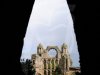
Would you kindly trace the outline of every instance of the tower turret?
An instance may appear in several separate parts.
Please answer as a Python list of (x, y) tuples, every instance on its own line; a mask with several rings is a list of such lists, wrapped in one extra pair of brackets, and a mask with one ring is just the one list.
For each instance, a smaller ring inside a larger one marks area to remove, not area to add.
[(43, 50), (44, 50), (42, 44), (40, 43), (37, 47), (37, 54), (40, 56), (42, 56)]
[(65, 53), (69, 51), (67, 51), (67, 46), (64, 42), (62, 46), (61, 45), (61, 50), (63, 54), (67, 54)]

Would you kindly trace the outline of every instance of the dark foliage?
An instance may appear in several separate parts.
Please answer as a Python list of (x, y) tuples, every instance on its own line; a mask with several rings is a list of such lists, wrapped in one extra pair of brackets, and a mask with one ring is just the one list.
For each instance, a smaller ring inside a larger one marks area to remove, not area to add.
[(25, 62), (21, 62), (22, 71), (23, 71), (25, 75), (34, 75), (35, 74), (35, 70), (32, 66), (32, 64), (31, 60), (27, 59)]

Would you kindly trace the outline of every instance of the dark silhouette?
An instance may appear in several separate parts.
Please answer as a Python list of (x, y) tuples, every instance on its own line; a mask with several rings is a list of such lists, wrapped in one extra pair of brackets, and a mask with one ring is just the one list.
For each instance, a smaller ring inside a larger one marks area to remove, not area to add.
[(21, 65), (22, 71), (23, 71), (25, 75), (34, 75), (35, 73), (35, 69), (33, 68), (31, 60), (27, 59), (25, 60), (27, 61), (21, 61)]
[[(28, 23), (32, 8), (33, 4), (34, 4), (34, 0), (5, 0), (0, 4), (2, 5), (0, 10), (1, 14), (0, 18), (1, 18), (0, 24), (2, 29), (1, 32), (2, 32), (0, 37), (1, 39), (0, 44), (1, 42), (1, 51), (0, 53), (2, 62), (0, 67), (2, 72), (1, 71), (1, 75), (24, 75), (24, 73), (22, 71), (20, 62), (20, 58), (22, 50), (23, 43), (23, 39), (25, 35), (26, 30)], [(68, 0), (69, 4), (75, 4), (76, 6), (75, 11), (74, 9), (73, 14), (75, 18), (75, 26), (74, 24), (76, 35), (77, 41), (79, 48), (81, 67), (82, 73), (85, 73), (82, 75), (90, 75), (92, 74), (88, 74), (87, 71), (90, 73), (92, 72), (93, 75), (97, 75), (99, 71), (98, 70), (97, 68), (99, 68), (99, 61), (97, 60), (100, 54), (97, 52), (99, 49), (99, 44), (97, 44), (97, 42), (99, 43), (99, 39), (100, 37), (95, 34), (98, 34), (99, 36), (99, 29), (100, 21), (96, 18), (100, 18), (99, 11), (98, 12), (99, 6), (99, 2), (95, 1), (94, 0), (93, 5), (91, 0), (89, 3), (84, 0)], [(92, 53), (93, 51), (93, 55)], [(94, 5), (95, 4), (97, 5)], [(90, 15), (91, 14), (93, 15)], [(95, 53), (96, 52), (98, 53)], [(4, 55), (1, 55), (2, 54)], [(95, 54), (97, 55), (94, 55)], [(5, 72), (6, 71), (8, 72)]]
[(81, 73), (77, 72), (76, 71), (75, 75), (81, 75)]
[(10, 1), (6, 0), (3, 2), (1, 2), (2, 6), (1, 12), (4, 12), (0, 15), (2, 15), (1, 18), (2, 31), (0, 32), (3, 32), (1, 36), (1, 39), (4, 41), (0, 43), (3, 45), (1, 49), (2, 49), (1, 55), (2, 53), (3, 55), (1, 60), (4, 62), (1, 62), (3, 66), (4, 67), (0, 67), (2, 70), (2, 71), (1, 75), (24, 75), (24, 73), (22, 71), (20, 61), (21, 54), (22, 50), (23, 42), (23, 38), (24, 38), (27, 26), (31, 12), (33, 4), (34, 4), (34, 0), (8, 0)]
[[(5, 2), (0, 3), (3, 4), (2, 7), (2, 9), (0, 9), (2, 14), (1, 14), (2, 16), (0, 18), (3, 20), (1, 21), (2, 31), (0, 32), (4, 32), (1, 35), (1, 37), (3, 41), (3, 42), (0, 43), (3, 45), (1, 49), (2, 49), (2, 53), (0, 53), (4, 55), (0, 57), (4, 57), (1, 60), (3, 61), (2, 64), (3, 65), (5, 66), (1, 67), (3, 75), (24, 75), (24, 74), (21, 68), (20, 60), (22, 49), (23, 43), (23, 39), (25, 36), (26, 30), (28, 23), (29, 19), (32, 9), (33, 3), (34, 5), (34, 0), (5, 0)], [(5, 68), (3, 67), (6, 67), (8, 72), (4, 72), (3, 71), (5, 71)]]

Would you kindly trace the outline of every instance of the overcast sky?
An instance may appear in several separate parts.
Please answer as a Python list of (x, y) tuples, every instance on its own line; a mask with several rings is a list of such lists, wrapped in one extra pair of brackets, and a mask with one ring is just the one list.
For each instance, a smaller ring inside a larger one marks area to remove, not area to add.
[(58, 46), (60, 48), (63, 43), (66, 43), (68, 46), (68, 50), (71, 56), (73, 62), (73, 66), (79, 66), (79, 57), (77, 44), (75, 35), (73, 26), (73, 22), (71, 16), (66, 0), (36, 0), (34, 4), (30, 18), (27, 29), (26, 34), (24, 39), (24, 43), (23, 47), (22, 56), (21, 58), (31, 58), (31, 54), (33, 54), (37, 53), (37, 47), (39, 43), (43, 44), (44, 48), (46, 48), (46, 46), (53, 45)]

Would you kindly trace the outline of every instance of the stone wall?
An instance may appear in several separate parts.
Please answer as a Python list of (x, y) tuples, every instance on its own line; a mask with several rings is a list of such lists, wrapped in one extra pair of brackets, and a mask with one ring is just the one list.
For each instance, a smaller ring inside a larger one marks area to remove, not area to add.
[[(60, 50), (58, 46), (47, 46), (47, 48), (43, 49), (45, 48), (41, 45), (43, 44), (39, 44), (37, 47), (37, 54), (33, 54), (32, 56), (32, 60), (31, 58), (33, 65), (34, 68), (35, 66), (36, 74), (37, 75), (54, 75), (52, 74), (57, 75), (55, 74), (54, 73), (54, 72), (57, 73), (55, 72), (59, 70), (57, 69), (61, 69), (61, 73), (60, 71), (61, 75), (68, 75), (69, 74), (69, 68), (71, 65), (71, 60), (67, 49), (67, 45), (64, 43), (61, 47), (61, 48)], [(56, 50), (57, 54), (56, 57), (50, 57), (48, 53), (51, 49), (52, 49)], [(66, 73), (67, 71), (68, 73)]]

